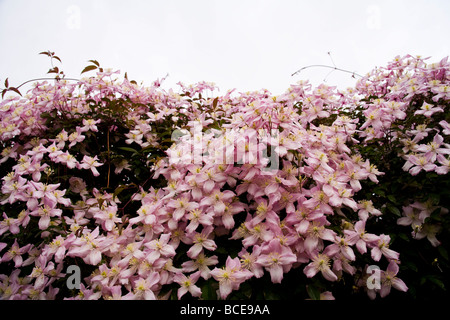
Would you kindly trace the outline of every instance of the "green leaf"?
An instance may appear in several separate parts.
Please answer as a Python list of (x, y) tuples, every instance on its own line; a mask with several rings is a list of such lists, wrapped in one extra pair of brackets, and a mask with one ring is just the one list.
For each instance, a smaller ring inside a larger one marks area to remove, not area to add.
[(385, 192), (380, 188), (375, 188), (374, 191), (374, 193), (380, 196), (385, 197)]
[(202, 298), (205, 300), (217, 300), (216, 290), (218, 289), (218, 283), (212, 279), (209, 279), (202, 287)]
[(397, 216), (401, 217), (401, 213), (399, 209), (397, 207), (393, 206), (392, 205), (388, 203), (387, 205), (387, 209), (392, 213)]
[(81, 73), (82, 74), (89, 71), (97, 69), (98, 67), (94, 65), (90, 65), (86, 67), (85, 67)]
[(446, 290), (444, 283), (439, 279), (436, 277), (431, 275), (427, 277), (429, 281), (430, 280), (433, 283), (440, 287), (442, 290)]
[(442, 246), (440, 246), (439, 245), (438, 250), (440, 254), (444, 259), (448, 261), (449, 260), (448, 251)]
[(414, 263), (407, 261), (406, 260), (405, 265), (406, 267), (411, 270), (415, 272), (418, 272), (418, 268), (417, 267)]
[(306, 286), (307, 292), (309, 296), (312, 300), (320, 300), (320, 293), (316, 286), (310, 285), (308, 285)]
[(389, 201), (390, 201), (395, 204), (397, 204), (397, 202), (396, 198), (392, 195), (388, 195), (387, 197)]
[(400, 238), (406, 241), (406, 242), (410, 242), (410, 239), (408, 235), (404, 233), (399, 233), (398, 236)]
[(135, 153), (139, 153), (138, 152), (136, 149), (129, 147), (118, 147), (118, 149), (122, 149), (121, 150)]

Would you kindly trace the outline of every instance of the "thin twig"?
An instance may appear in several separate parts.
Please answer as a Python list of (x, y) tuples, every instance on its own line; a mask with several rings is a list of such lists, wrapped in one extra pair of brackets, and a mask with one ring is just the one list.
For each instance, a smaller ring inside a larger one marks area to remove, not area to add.
[(361, 78), (364, 76), (358, 74), (358, 73), (342, 69), (334, 66), (334, 67), (327, 65), (315, 64), (317, 65), (310, 65), (302, 68), (290, 75), (293, 76), (302, 71), (309, 68), (316, 67), (322, 67), (331, 69), (348, 73), (352, 74), (353, 76), (357, 76)]
[(30, 82), (38, 81), (43, 80), (61, 80), (76, 81), (80, 81), (79, 79), (69, 78), (57, 78), (45, 77), (43, 78), (38, 78), (29, 80), (24, 82), (17, 87), (15, 88), (17, 89), (26, 84)]

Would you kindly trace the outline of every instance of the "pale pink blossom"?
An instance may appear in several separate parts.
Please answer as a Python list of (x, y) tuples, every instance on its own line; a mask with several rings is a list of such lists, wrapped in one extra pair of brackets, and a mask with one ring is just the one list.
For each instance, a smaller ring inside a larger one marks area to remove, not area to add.
[(226, 261), (225, 267), (221, 269), (216, 268), (211, 271), (211, 275), (215, 280), (219, 282), (219, 288), (220, 298), (224, 299), (234, 290), (239, 290), (240, 284), (248, 279), (254, 275), (248, 270), (242, 268), (240, 261), (238, 257), (234, 258), (228, 257)]
[(205, 249), (212, 251), (216, 250), (217, 246), (213, 239), (213, 226), (208, 226), (199, 233), (192, 234), (191, 236), (193, 244), (186, 254), (192, 259), (197, 258), (200, 253)]
[(337, 281), (338, 279), (337, 277), (330, 268), (330, 258), (324, 254), (317, 254), (312, 258), (312, 262), (307, 265), (304, 269), (304, 272), (307, 277), (310, 278), (314, 277), (320, 271), (322, 275), (326, 280), (331, 281)]
[(177, 294), (178, 299), (181, 299), (182, 296), (188, 292), (194, 297), (199, 297), (203, 294), (202, 293), (201, 289), (197, 286), (195, 284), (199, 278), (200, 276), (200, 271), (198, 271), (188, 276), (184, 275), (183, 273), (179, 273), (175, 275), (173, 281), (179, 284), (181, 287), (178, 289)]
[(3, 212), (3, 220), (0, 221), (0, 235), (1, 235), (8, 231), (12, 233), (13, 234), (17, 234), (20, 232), (19, 221), (15, 218), (10, 218), (7, 216), (5, 212)]
[(94, 132), (98, 132), (98, 129), (96, 125), (101, 122), (101, 119), (93, 120), (95, 119), (83, 119), (82, 124), (83, 122), (83, 127), (81, 127), (81, 132), (91, 131)]
[(30, 212), (30, 215), (40, 217), (38, 224), (39, 225), (39, 229), (44, 230), (48, 228), (53, 217), (60, 217), (62, 214), (62, 210), (46, 205), (44, 205), (36, 208), (34, 211)]
[(418, 174), (421, 170), (423, 170), (427, 172), (432, 171), (436, 168), (436, 166), (431, 160), (431, 155), (425, 155), (421, 156), (409, 155), (408, 160), (413, 166), (409, 169), (409, 173), (414, 176)]
[(276, 239), (272, 239), (268, 244), (262, 247), (261, 253), (255, 262), (263, 266), (270, 272), (272, 283), (281, 283), (283, 278), (283, 274), (288, 272), (291, 268), (293, 264), (297, 261), (297, 258), (290, 248), (281, 245), (280, 240)]
[(103, 165), (103, 164), (97, 161), (98, 159), (98, 157), (96, 156), (92, 157), (85, 155), (82, 160), (80, 164), (78, 164), (78, 168), (81, 169), (90, 169), (92, 172), (94, 176), (99, 176), (100, 174), (96, 168)]
[(16, 238), (14, 242), (11, 246), (7, 252), (2, 256), (1, 260), (2, 262), (6, 262), (12, 260), (14, 261), (14, 266), (15, 268), (19, 268), (23, 265), (23, 260), (22, 255), (26, 253), (31, 246), (31, 244), (28, 244), (22, 247), (20, 247), (17, 241), (17, 239)]
[(399, 267), (397, 263), (393, 261), (391, 261), (388, 266), (386, 271), (381, 271), (381, 283), (380, 296), (383, 298), (387, 296), (390, 292), (392, 286), (393, 287), (398, 290), (405, 292), (409, 289), (404, 282), (396, 276), (399, 271)]
[(367, 244), (370, 247), (379, 240), (379, 236), (365, 232), (365, 227), (366, 221), (362, 220), (356, 222), (353, 230), (344, 230), (344, 234), (347, 236), (347, 240), (350, 245), (356, 245), (357, 250), (362, 254), (367, 253)]
[(186, 193), (177, 199), (171, 199), (167, 205), (167, 206), (171, 208), (175, 209), (172, 215), (175, 220), (178, 221), (187, 213), (199, 207), (199, 204), (195, 202), (190, 202), (190, 198), (188, 193)]
[(257, 278), (261, 278), (264, 274), (263, 265), (257, 262), (258, 257), (261, 253), (261, 247), (257, 245), (255, 245), (252, 249), (252, 253), (248, 253), (246, 249), (242, 249), (239, 253), (238, 255), (241, 259), (241, 261), (242, 267), (247, 269), (252, 272), (255, 277)]
[(379, 239), (377, 243), (371, 250), (371, 257), (372, 257), (374, 261), (379, 261), (382, 255), (386, 257), (389, 260), (398, 260), (399, 258), (399, 253), (391, 249), (389, 249), (389, 245), (391, 240), (389, 236), (387, 235), (383, 235), (383, 234), (379, 236)]
[(166, 257), (173, 257), (177, 254), (173, 246), (169, 244), (169, 239), (170, 241), (171, 235), (169, 234), (162, 234), (159, 238), (151, 241), (145, 244), (145, 248), (146, 247), (152, 250), (151, 251), (147, 257), (147, 260), (151, 261), (155, 261), (157, 259), (161, 256)]
[(133, 292), (129, 293), (122, 298), (126, 300), (128, 299), (135, 300), (156, 300), (155, 290), (157, 292), (160, 275), (156, 272), (152, 272), (148, 277), (144, 278), (139, 278), (133, 281)]
[(428, 118), (432, 116), (434, 113), (438, 112), (442, 112), (444, 111), (441, 107), (437, 106), (436, 107), (425, 102), (424, 102), (420, 109), (414, 112), (416, 113), (413, 114), (418, 115), (420, 114)]
[(218, 264), (218, 259), (215, 255), (210, 257), (204, 256), (206, 255), (202, 252), (193, 260), (189, 260), (185, 262), (182, 263), (182, 271), (185, 272), (193, 272), (197, 270), (200, 271), (200, 274), (202, 278), (206, 280), (210, 278), (211, 276), (209, 266), (213, 266)]

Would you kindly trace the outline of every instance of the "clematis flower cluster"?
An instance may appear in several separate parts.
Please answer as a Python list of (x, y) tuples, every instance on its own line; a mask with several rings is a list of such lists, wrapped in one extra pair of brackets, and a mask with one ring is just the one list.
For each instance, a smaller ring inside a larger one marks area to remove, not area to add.
[[(384, 137), (389, 136), (390, 143), (399, 145), (401, 149), (397, 151), (397, 155), (404, 160), (402, 169), (415, 177), (422, 173), (435, 173), (440, 176), (446, 175), (449, 171), (450, 155), (448, 112), (449, 88), (449, 71), (450, 65), (447, 57), (436, 63), (425, 64), (428, 58), (415, 57), (408, 55), (402, 58), (398, 56), (385, 68), (377, 68), (358, 82), (357, 87), (361, 93), (378, 98), (365, 102), (362, 106), (365, 121), (361, 128), (366, 130), (359, 136), (364, 137), (366, 142), (377, 137)], [(441, 242), (435, 236), (441, 229), (441, 224), (430, 221), (431, 214), (436, 210), (440, 216), (448, 214), (448, 208), (436, 205), (431, 198), (421, 202), (412, 198), (402, 206), (402, 217), (398, 218), (397, 224), (412, 227), (412, 237), (416, 239), (427, 238), (433, 246), (437, 247)]]
[[(345, 92), (323, 84), (315, 89), (304, 80), (276, 97), (266, 90), (236, 94), (232, 90), (219, 97), (215, 84), (204, 82), (188, 86), (181, 83), (179, 93), (161, 89), (159, 81), (148, 87), (115, 76), (118, 72), (102, 71), (74, 83), (63, 79), (38, 82), (23, 96), (7, 97), (0, 102), (0, 128), (2, 181), (0, 204), (0, 295), (2, 299), (162, 299), (192, 297), (205, 298), (212, 286), (218, 299), (226, 299), (249, 283), (267, 278), (274, 284), (281, 284), (288, 273), (298, 272), (304, 280), (296, 285), (305, 286), (313, 277), (324, 283), (323, 295), (332, 300), (334, 286), (345, 277), (355, 278), (354, 285), (363, 289), (368, 285), (357, 280), (367, 263), (388, 265), (380, 295), (386, 297), (392, 288), (406, 292), (407, 286), (400, 278), (401, 253), (392, 249), (390, 235), (365, 230), (368, 223), (383, 224), (381, 207), (376, 208), (362, 186), (372, 183), (376, 185), (385, 173), (358, 152), (357, 146), (390, 134), (405, 146), (397, 156), (405, 161), (404, 169), (412, 175), (432, 171), (445, 176), (450, 168), (448, 161), (450, 125), (440, 118), (439, 126), (431, 127), (432, 121), (419, 123), (407, 119), (432, 119), (446, 111), (443, 101), (449, 101), (449, 64), (445, 58), (437, 64), (426, 65), (423, 59), (408, 56), (395, 59), (386, 69), (377, 69)], [(433, 210), (417, 202), (404, 207), (404, 217), (398, 220), (399, 225), (412, 225), (417, 239), (426, 237), (437, 247), (436, 229), (426, 229), (425, 219)], [(66, 269), (71, 265), (82, 266), (81, 286), (78, 290), (68, 289)], [(429, 104), (415, 105), (415, 95), (430, 93)], [(406, 121), (405, 130), (392, 133), (391, 129), (399, 121)], [(375, 95), (381, 97), (373, 100), (363, 98)]]

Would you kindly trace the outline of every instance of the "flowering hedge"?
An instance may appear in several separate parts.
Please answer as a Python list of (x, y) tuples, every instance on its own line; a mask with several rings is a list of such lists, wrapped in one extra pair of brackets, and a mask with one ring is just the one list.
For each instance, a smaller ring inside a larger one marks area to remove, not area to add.
[[(179, 92), (160, 89), (160, 79), (146, 87), (101, 67), (96, 60), (82, 71), (96, 74), (79, 80), (69, 79), (55, 66), (48, 72), (57, 74), (54, 80), (37, 80), (25, 95), (6, 81), (2, 99), (0, 106), (1, 175), (0, 222), (0, 295), (2, 299), (325, 299), (353, 297), (365, 298), (436, 297), (444, 295), (448, 286), (448, 262), (450, 190), (448, 175), (450, 168), (450, 65), (446, 58), (427, 65), (424, 58), (409, 56), (396, 58), (385, 67), (375, 69), (357, 82), (356, 87), (343, 91), (322, 84), (314, 89), (307, 81), (291, 85), (284, 94), (273, 96), (266, 90), (243, 93), (228, 91), (220, 96), (214, 84), (203, 82), (187, 86), (179, 82)], [(74, 267), (81, 271), (80, 288), (70, 286), (69, 277)], [(52, 63), (60, 58), (49, 52)]]

